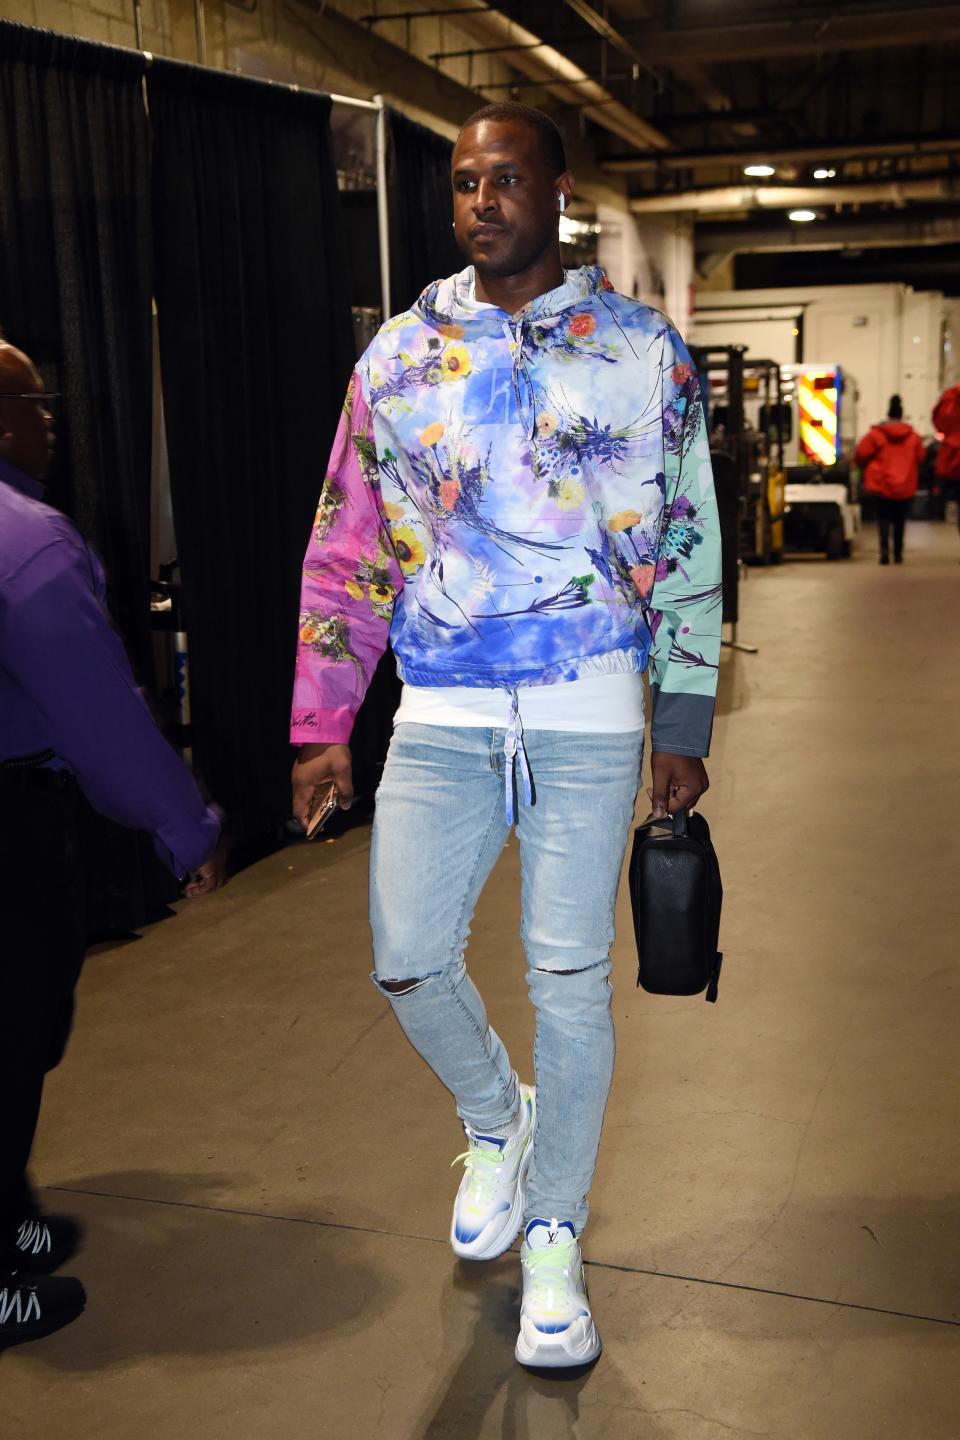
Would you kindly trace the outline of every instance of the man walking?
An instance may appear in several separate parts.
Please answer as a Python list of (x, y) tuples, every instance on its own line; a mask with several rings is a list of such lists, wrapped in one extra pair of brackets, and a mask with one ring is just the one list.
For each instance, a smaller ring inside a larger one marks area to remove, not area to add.
[[(649, 662), (653, 705), (653, 804), (657, 814), (695, 805), (705, 790), (721, 621), (719, 533), (697, 378), (684, 345), (664, 316), (614, 292), (600, 269), (563, 270), (556, 221), (573, 194), (561, 137), (545, 114), (512, 103), (485, 107), (466, 123), (453, 154), (454, 227), (469, 268), (428, 288), (413, 309), (386, 322), (354, 373), (305, 561), (291, 738), (302, 746), (294, 768), (295, 810), (303, 818), (320, 784), (334, 779), (344, 805), (352, 798), (349, 740), (354, 713), (389, 634), (405, 686), (373, 823), (370, 902), (377, 982), (409, 1039), (453, 1095), (468, 1139), (451, 1228), (451, 1247), (463, 1259), (489, 1259), (508, 1249), (522, 1226), (523, 1295), (516, 1359), (535, 1366), (572, 1366), (596, 1359), (601, 1345), (584, 1284), (580, 1245), (615, 1055), (609, 978), (615, 899), (641, 773), (644, 724), (642, 674)], [(519, 836), (526, 979), (536, 1012), (535, 1087), (520, 1082), (463, 963), (474, 905), (514, 823)]]
[(49, 1334), (78, 1316), (86, 1300), (80, 1281), (53, 1274), (79, 1247), (79, 1228), (68, 1216), (41, 1215), (26, 1176), (45, 1076), (62, 1058), (71, 1026), (74, 988), (84, 959), (83, 869), (76, 820), (78, 786), (96, 809), (127, 826), (152, 832), (158, 853), (181, 879), (196, 871), (186, 893), (204, 895), (219, 885), (222, 871), (216, 855), (220, 821), (204, 804), (189, 772), (163, 739), (137, 689), (125, 653), (104, 607), (104, 577), (99, 562), (69, 521), (40, 501), (53, 441), (53, 425), (40, 377), (25, 354), (0, 341), (0, 912), (3, 928), (0, 962), (0, 1348)]

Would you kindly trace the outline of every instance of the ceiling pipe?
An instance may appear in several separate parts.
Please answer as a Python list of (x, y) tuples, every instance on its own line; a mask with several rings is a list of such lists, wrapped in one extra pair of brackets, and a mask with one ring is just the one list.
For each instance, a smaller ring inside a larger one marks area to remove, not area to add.
[(944, 154), (960, 151), (960, 134), (932, 134), (895, 137), (880, 141), (851, 140), (841, 143), (813, 142), (787, 147), (774, 144), (761, 148), (756, 146), (718, 150), (673, 150), (670, 154), (649, 153), (641, 155), (600, 157), (600, 166), (609, 173), (620, 174), (642, 173), (663, 168), (684, 169), (733, 166), (767, 162), (772, 165), (837, 160), (853, 160), (904, 156), (915, 157)]
[(708, 257), (742, 253), (883, 249), (895, 246), (935, 247), (956, 245), (960, 240), (960, 217), (951, 217), (916, 219), (903, 212), (896, 215), (862, 217), (858, 220), (851, 217), (818, 225), (759, 225), (710, 223), (695, 229), (695, 245), (701, 269)]
[[(834, 4), (826, 7), (830, 14), (806, 14), (802, 6), (781, 6), (786, 18), (732, 24), (728, 14), (716, 25), (691, 25), (662, 30), (646, 29), (634, 37), (642, 49), (648, 64), (657, 67), (677, 63), (721, 66), (728, 63), (775, 60), (793, 57), (813, 60), (828, 54), (931, 44), (941, 47), (960, 38), (960, 4), (921, 5), (911, 0), (895, 8), (856, 5), (847, 13), (848, 6)], [(735, 6), (714, 7), (728, 12)]]
[(630, 209), (635, 214), (694, 212), (701, 213), (762, 209), (788, 210), (797, 207), (829, 208), (839, 204), (884, 203), (902, 206), (909, 201), (942, 201), (960, 198), (960, 180), (940, 179), (906, 179), (902, 181), (848, 185), (790, 186), (734, 186), (643, 196), (630, 200)]
[(669, 138), (621, 103), (602, 85), (553, 47), (497, 9), (479, 9), (469, 0), (444, 0), (449, 10), (458, 12), (454, 23), (474, 37), (497, 46), (507, 64), (529, 78), (541, 82), (550, 93), (578, 109), (597, 124), (639, 148), (658, 151), (669, 149), (672, 143)]

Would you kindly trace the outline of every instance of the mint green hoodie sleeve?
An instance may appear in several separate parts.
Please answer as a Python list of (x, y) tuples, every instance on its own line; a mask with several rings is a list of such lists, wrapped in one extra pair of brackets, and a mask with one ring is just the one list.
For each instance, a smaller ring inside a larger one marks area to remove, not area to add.
[(719, 664), (722, 610), (721, 555), (719, 523), (699, 379), (681, 337), (671, 328), (665, 333), (662, 375), (664, 445), (665, 505), (649, 616), (653, 638), (650, 660), (653, 750), (702, 757), (709, 753)]

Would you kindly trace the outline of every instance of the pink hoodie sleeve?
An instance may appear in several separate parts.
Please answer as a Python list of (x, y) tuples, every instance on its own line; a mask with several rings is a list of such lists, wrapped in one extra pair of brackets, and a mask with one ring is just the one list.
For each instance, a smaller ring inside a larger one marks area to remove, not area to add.
[(404, 578), (383, 517), (372, 418), (364, 399), (359, 375), (353, 372), (304, 561), (291, 724), (291, 743), (348, 743), (357, 712), (379, 659), (386, 649), (395, 598), (402, 588)]

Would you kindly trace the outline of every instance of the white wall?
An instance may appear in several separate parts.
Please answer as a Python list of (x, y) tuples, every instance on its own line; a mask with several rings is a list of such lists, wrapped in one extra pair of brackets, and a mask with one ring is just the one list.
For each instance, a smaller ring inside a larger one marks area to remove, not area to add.
[(944, 302), (944, 362), (942, 378), (942, 388), (947, 388), (960, 383), (960, 299), (947, 298)]
[(931, 412), (944, 387), (943, 378), (946, 366), (945, 335), (945, 302), (943, 296), (934, 292), (906, 292), (901, 322), (901, 393), (906, 417), (922, 435), (932, 433)]
[(811, 302), (805, 311), (803, 333), (803, 358), (805, 362), (840, 364), (847, 376), (855, 379), (859, 395), (855, 426), (860, 435), (885, 417), (890, 396), (900, 390), (902, 287), (892, 286), (864, 296), (849, 292), (860, 287), (837, 287), (841, 293)]

